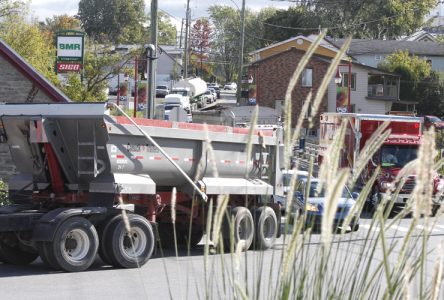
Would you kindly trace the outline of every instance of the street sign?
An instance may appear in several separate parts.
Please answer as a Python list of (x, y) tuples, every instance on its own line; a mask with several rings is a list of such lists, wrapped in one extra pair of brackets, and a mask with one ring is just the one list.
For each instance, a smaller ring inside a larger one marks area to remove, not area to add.
[(84, 35), (57, 35), (57, 61), (77, 61), (82, 62), (84, 53)]
[(81, 63), (74, 63), (58, 62), (57, 65), (57, 73), (75, 72), (79, 72), (82, 68), (82, 67)]

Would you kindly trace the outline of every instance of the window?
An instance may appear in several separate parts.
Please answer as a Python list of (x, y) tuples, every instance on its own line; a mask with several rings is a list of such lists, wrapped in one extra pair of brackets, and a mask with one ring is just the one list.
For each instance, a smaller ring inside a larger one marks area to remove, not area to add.
[(304, 69), (303, 73), (302, 71), (302, 76), (301, 83), (302, 87), (312, 87), (312, 71), (314, 70), (306, 68), (308, 69)]
[(382, 56), (380, 55), (375, 55), (375, 60), (379, 61), (382, 60)]
[[(342, 79), (341, 84), (342, 87), (348, 87), (348, 78), (349, 80), (348, 72), (341, 72)], [(356, 73), (351, 73), (351, 90), (355, 91), (356, 89)]]

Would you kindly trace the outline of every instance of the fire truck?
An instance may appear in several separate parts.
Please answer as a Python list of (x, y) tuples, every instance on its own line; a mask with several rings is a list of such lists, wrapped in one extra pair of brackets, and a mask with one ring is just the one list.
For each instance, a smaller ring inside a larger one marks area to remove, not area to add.
[[(88, 269), (97, 255), (107, 264), (124, 268), (135, 268), (143, 265), (150, 259), (156, 246), (168, 247), (174, 245), (173, 225), (177, 233), (177, 244), (194, 247), (201, 240), (210, 210), (214, 212), (220, 195), (228, 195), (227, 215), (222, 225), (221, 235), (226, 246), (230, 241), (230, 228), (234, 228), (234, 243), (244, 250), (254, 247), (264, 250), (272, 247), (280, 232), (280, 209), (273, 199), (275, 195), (282, 195), (281, 171), (282, 135), (279, 130), (262, 132), (255, 129), (251, 136), (249, 129), (145, 119), (132, 119), (125, 115), (111, 116), (110, 109), (120, 110), (117, 106), (105, 103), (67, 103), (63, 104), (0, 104), (0, 137), (2, 142), (7, 143), (18, 172), (9, 182), (9, 204), (0, 207), (0, 261), (12, 264), (27, 265), (39, 257), (53, 269), (75, 272)], [(227, 219), (235, 221), (232, 227)]]
[[(381, 167), (381, 171), (376, 180), (368, 200), (369, 207), (374, 209), (382, 199), (383, 194), (390, 190), (395, 191), (395, 179), (402, 168), (411, 161), (417, 158), (417, 151), (422, 141), (423, 119), (418, 117), (391, 115), (377, 115), (350, 113), (346, 114), (334, 113), (325, 113), (320, 116), (320, 148), (319, 161), (321, 162), (325, 151), (332, 141), (335, 134), (341, 125), (342, 120), (348, 119), (343, 150), (341, 153), (341, 167), (348, 167), (353, 171), (360, 152), (368, 141), (377, 128), (387, 121), (389, 122), (388, 128), (391, 132), (381, 147), (375, 154), (368, 163), (366, 167), (360, 175), (358, 184), (364, 186), (379, 165)], [(415, 185), (415, 174), (410, 174), (407, 178), (398, 195), (394, 200), (394, 211), (405, 206)], [(430, 181), (433, 185), (435, 195), (441, 187), (441, 180), (437, 173)]]

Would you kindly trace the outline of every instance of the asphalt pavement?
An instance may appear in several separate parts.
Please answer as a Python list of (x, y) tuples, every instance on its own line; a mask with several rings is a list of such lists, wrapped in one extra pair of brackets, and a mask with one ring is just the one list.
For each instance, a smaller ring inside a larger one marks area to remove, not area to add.
[[(224, 290), (224, 286), (231, 284), (222, 270), (238, 269), (242, 277), (246, 268), (249, 275), (247, 280), (252, 289), (256, 288), (261, 291), (259, 299), (268, 299), (273, 289), (274, 282), (280, 271), (278, 267), (284, 250), (288, 245), (289, 236), (278, 238), (273, 249), (265, 251), (248, 251), (240, 256), (240, 263), (229, 254), (213, 254), (205, 258), (203, 246), (190, 252), (180, 251), (177, 258), (174, 251), (158, 252), (148, 263), (139, 269), (118, 269), (103, 265), (99, 257), (88, 271), (77, 273), (65, 273), (48, 269), (40, 259), (25, 267), (20, 266), (0, 265), (0, 283), (1, 299), (105, 299), (109, 300), (118, 299), (205, 299), (205, 290), (211, 291), (207, 298), (214, 299), (230, 299), (234, 297), (229, 290)], [(351, 256), (358, 262), (358, 255), (369, 240), (378, 239), (380, 227), (371, 225), (371, 219), (362, 219), (360, 229), (341, 238), (339, 234), (333, 235), (333, 243), (337, 243), (337, 258)], [(431, 229), (428, 244), (429, 252), (426, 257), (426, 266), (432, 277), (437, 255), (437, 249), (444, 236), (444, 217), (441, 217)], [(385, 242), (391, 247), (399, 247), (410, 227), (412, 220), (407, 218), (385, 230)], [(309, 253), (314, 254), (321, 241), (321, 236), (315, 233), (308, 242), (303, 243)], [(421, 237), (424, 233), (424, 223), (414, 227), (414, 236)], [(383, 260), (379, 245), (372, 260), (375, 265)], [(392, 263), (396, 263), (399, 250), (395, 250), (390, 258)], [(254, 285), (258, 278), (262, 278), (259, 286)]]

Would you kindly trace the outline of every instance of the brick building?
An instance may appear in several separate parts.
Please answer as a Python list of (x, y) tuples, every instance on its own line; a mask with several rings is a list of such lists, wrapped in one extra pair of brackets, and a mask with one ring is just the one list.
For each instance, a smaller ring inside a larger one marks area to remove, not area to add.
[[(70, 99), (54, 86), (50, 82), (4, 42), (0, 39), (0, 103), (28, 103), (32, 102), (39, 103), (64, 102), (70, 102)], [(9, 149), (6, 144), (0, 144), (0, 178), (5, 179), (9, 178), (15, 171), (15, 167), (10, 157)]]
[[(300, 61), (306, 52), (292, 47), (286, 50), (256, 61), (249, 66), (249, 73), (253, 76), (256, 87), (256, 103), (261, 106), (272, 107), (278, 107), (285, 98), (285, 94), (291, 77)], [(296, 121), (299, 116), (303, 103), (310, 91), (315, 96), (330, 64), (330, 58), (325, 57), (318, 55), (313, 55), (299, 79), (297, 84), (292, 93), (292, 125), (296, 124)], [(327, 93), (323, 98), (319, 110), (319, 114), (323, 112), (327, 111)], [(314, 129), (318, 128), (319, 117), (315, 117)], [(304, 127), (308, 126), (305, 122)]]

